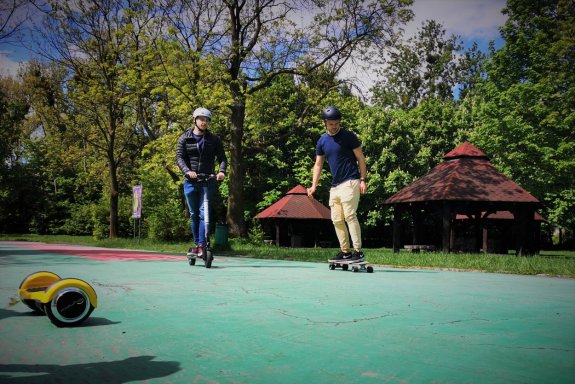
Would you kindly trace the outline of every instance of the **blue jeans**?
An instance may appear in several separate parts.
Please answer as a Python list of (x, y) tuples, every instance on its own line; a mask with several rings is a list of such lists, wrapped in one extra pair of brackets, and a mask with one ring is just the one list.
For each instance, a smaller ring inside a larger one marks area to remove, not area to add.
[(212, 197), (215, 195), (215, 189), (216, 185), (215, 180), (211, 180), (199, 182), (192, 182), (186, 179), (184, 183), (184, 193), (190, 215), (192, 236), (196, 245), (201, 245), (209, 248), (210, 205)]

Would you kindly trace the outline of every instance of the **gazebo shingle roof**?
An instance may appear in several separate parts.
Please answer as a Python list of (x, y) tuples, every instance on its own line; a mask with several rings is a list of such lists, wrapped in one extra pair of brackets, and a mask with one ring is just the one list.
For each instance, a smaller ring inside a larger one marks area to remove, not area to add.
[(491, 164), (488, 157), (484, 153), (467, 141), (443, 156), (444, 161), (436, 166), (428, 173), (386, 200), (385, 204), (395, 204), (430, 201), (474, 201), (528, 203), (539, 203), (538, 199), (507, 177), (496, 170)]
[(276, 218), (295, 219), (322, 219), (331, 220), (330, 209), (326, 207), (318, 201), (312, 198), (308, 197), (306, 189), (302, 185), (298, 185), (292, 189), (282, 198), (255, 216), (258, 219)]

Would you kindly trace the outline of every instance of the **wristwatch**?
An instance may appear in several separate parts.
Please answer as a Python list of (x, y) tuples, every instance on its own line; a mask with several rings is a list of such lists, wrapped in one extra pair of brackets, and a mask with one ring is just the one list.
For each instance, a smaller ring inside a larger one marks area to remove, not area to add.
[(360, 178), (360, 181), (366, 182), (368, 180), (365, 178)]

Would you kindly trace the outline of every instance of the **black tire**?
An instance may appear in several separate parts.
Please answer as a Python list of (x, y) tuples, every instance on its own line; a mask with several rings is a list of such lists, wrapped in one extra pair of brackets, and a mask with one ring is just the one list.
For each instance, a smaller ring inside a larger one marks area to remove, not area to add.
[(211, 251), (206, 251), (205, 259), (204, 260), (206, 269), (207, 268), (211, 268), (213, 260), (213, 255)]
[(78, 325), (87, 319), (94, 309), (87, 292), (77, 287), (66, 287), (56, 292), (52, 300), (48, 303), (44, 304), (44, 311), (52, 323), (59, 327), (66, 327)]
[(44, 311), (43, 307), (38, 301), (31, 299), (22, 299), (22, 302), (31, 309), (35, 312), (40, 313), (44, 313)]
[(335, 264), (330, 264), (329, 267), (330, 270), (335, 270), (336, 268)]
[(349, 269), (349, 265), (347, 264), (342, 264), (341, 266), (342, 270), (347, 271)]
[(373, 273), (374, 270), (373, 267), (369, 266), (366, 268), (368, 273)]
[(194, 266), (196, 262), (196, 258), (189, 258), (189, 264), (190, 266)]

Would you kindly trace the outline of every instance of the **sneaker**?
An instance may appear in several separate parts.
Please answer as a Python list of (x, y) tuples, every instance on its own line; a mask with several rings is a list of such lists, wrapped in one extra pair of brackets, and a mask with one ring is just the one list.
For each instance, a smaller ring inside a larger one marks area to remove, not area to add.
[(345, 252), (341, 251), (332, 259), (329, 260), (331, 260), (338, 261), (351, 259), (352, 255), (350, 252)]
[(202, 245), (198, 245), (196, 248), (197, 257), (202, 258), (204, 258), (203, 257), (205, 253), (204, 246)]
[(350, 260), (357, 261), (363, 261), (364, 259), (364, 255), (362, 251), (360, 250), (354, 250), (353, 254), (351, 255)]
[(199, 247), (195, 246), (193, 246), (189, 248), (187, 254), (185, 254), (189, 257), (197, 257), (197, 252), (198, 254), (197, 248)]

